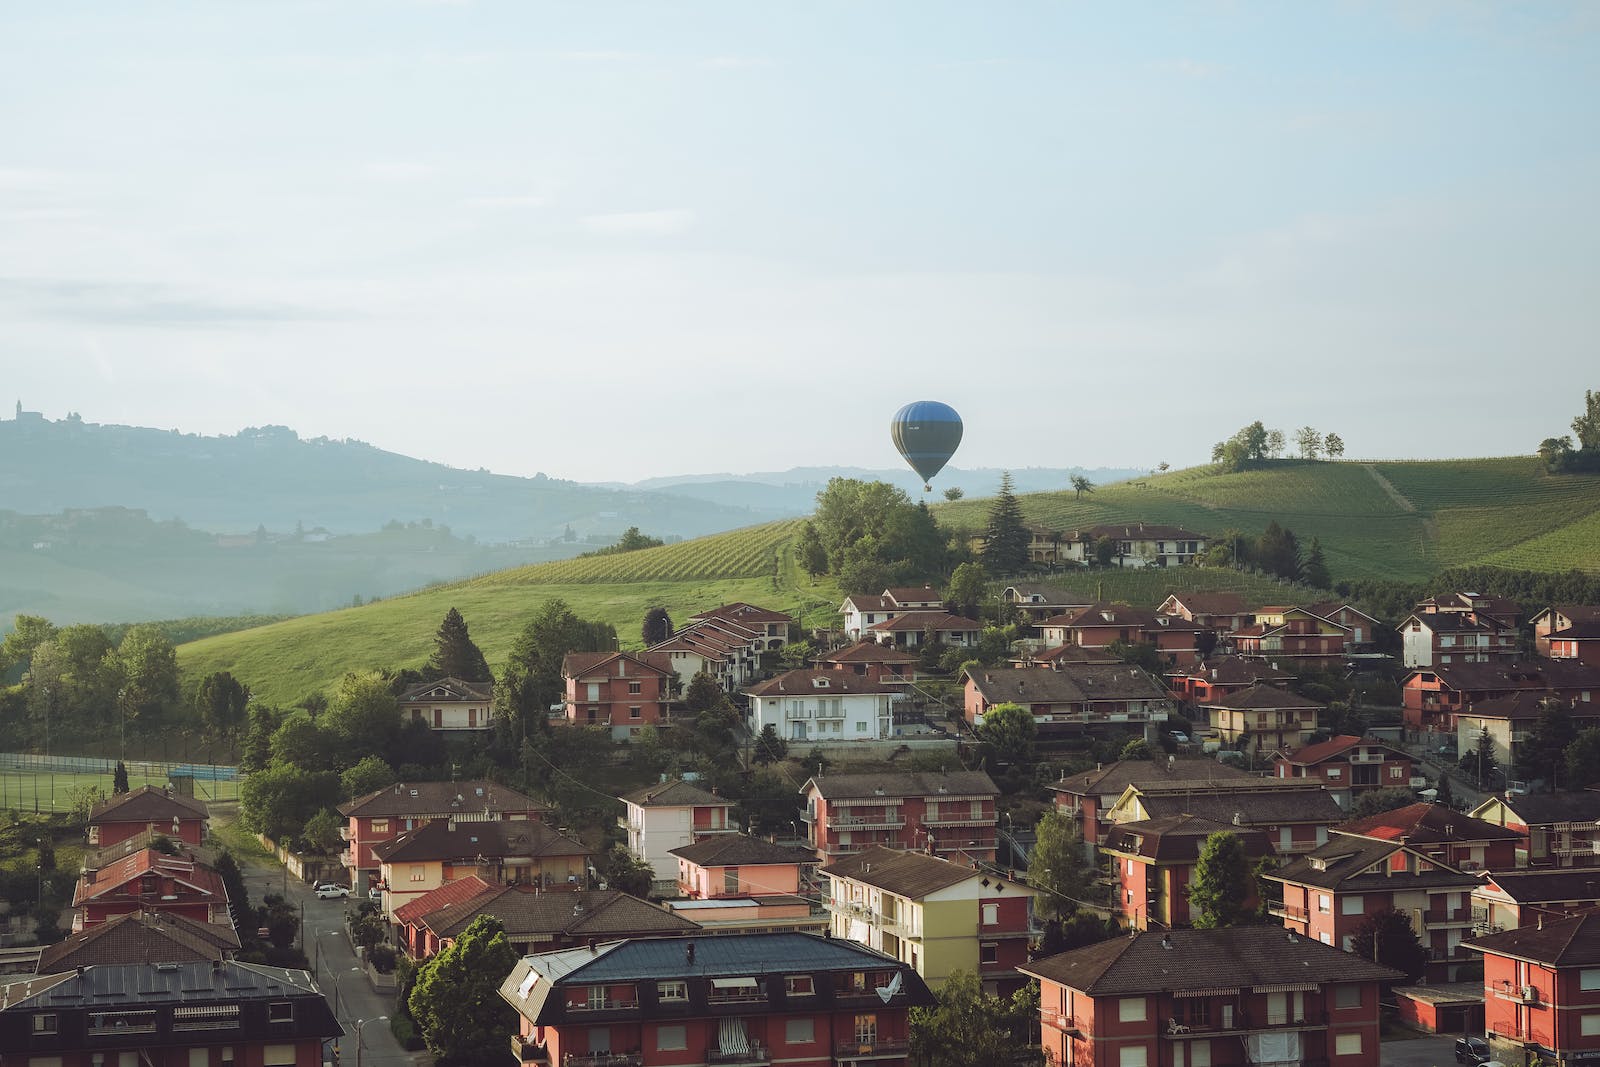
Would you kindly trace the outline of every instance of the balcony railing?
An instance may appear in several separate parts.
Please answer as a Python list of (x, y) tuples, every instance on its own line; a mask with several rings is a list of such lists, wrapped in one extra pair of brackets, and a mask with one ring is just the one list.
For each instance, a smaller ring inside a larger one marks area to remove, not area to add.
[(836, 1049), (836, 1058), (841, 1059), (854, 1060), (870, 1057), (885, 1057), (909, 1054), (909, 1041), (905, 1039), (879, 1039), (868, 1042), (838, 1042)]
[(591, 999), (583, 1001), (579, 1001), (567, 1004), (568, 1010), (576, 1012), (595, 1011), (630, 1010), (638, 1007), (637, 999), (609, 999), (599, 1000)]
[(707, 1049), (704, 1060), (708, 1064), (731, 1065), (741, 1065), (741, 1067), (763, 1067), (772, 1063), (771, 1051), (758, 1044), (753, 1044), (747, 1051), (722, 1051), (720, 1047)]
[(991, 826), (996, 824), (997, 820), (995, 813), (989, 812), (981, 815), (945, 813), (925, 815), (921, 820), (924, 825), (930, 827), (953, 826)]
[(511, 1039), (511, 1051), (521, 1064), (545, 1065), (549, 1063), (548, 1051), (546, 1047), (540, 1046), (531, 1038), (525, 1038), (520, 1035), (513, 1035)]
[(1202, 1022), (1168, 1019), (1166, 1026), (1161, 1029), (1161, 1037), (1182, 1040), (1198, 1035), (1232, 1034), (1273, 1029), (1314, 1029), (1326, 1027), (1328, 1020), (1326, 1012), (1306, 1010), (1295, 1016), (1290, 1010), (1254, 1016), (1242, 1011), (1235, 1013), (1231, 1023), (1225, 1024), (1219, 1019)]
[(1302, 922), (1309, 921), (1309, 912), (1305, 907), (1298, 905), (1275, 903), (1269, 905), (1269, 914), (1280, 917)]
[(899, 815), (883, 814), (881, 815), (844, 815), (830, 816), (828, 823), (831, 828), (874, 828), (885, 829), (898, 828), (905, 825), (905, 818)]

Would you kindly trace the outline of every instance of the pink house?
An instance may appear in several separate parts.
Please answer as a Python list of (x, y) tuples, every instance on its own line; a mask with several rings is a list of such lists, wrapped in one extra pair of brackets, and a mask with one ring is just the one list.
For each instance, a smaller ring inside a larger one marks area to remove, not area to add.
[(816, 856), (810, 850), (785, 846), (742, 834), (726, 834), (704, 838), (692, 844), (669, 850), (678, 859), (678, 887), (680, 895), (696, 899), (743, 897), (795, 896), (802, 892), (804, 871), (817, 864)]
[(201, 844), (208, 816), (207, 806), (203, 802), (152, 786), (146, 785), (95, 806), (89, 818), (88, 845), (103, 848), (118, 844), (142, 834), (162, 835), (194, 845)]

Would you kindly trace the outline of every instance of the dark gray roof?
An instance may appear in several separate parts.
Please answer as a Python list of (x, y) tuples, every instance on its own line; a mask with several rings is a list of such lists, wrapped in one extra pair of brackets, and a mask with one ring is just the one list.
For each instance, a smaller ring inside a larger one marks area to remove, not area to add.
[(183, 820), (204, 819), (208, 817), (207, 805), (203, 801), (173, 793), (165, 789), (150, 785), (145, 785), (96, 805), (92, 810), (88, 821), (92, 824), (107, 822), (168, 822), (175, 818)]
[(239, 938), (231, 927), (200, 922), (166, 911), (154, 911), (123, 914), (76, 932), (61, 942), (42, 949), (36, 972), (42, 975), (91, 965), (196, 962), (222, 959), (240, 948)]
[(549, 807), (506, 786), (483, 780), (456, 781), (397, 783), (340, 805), (336, 809), (345, 816), (375, 817), (417, 815), (437, 817), (461, 811), (522, 812), (543, 812)]
[(697, 923), (618, 890), (600, 890), (537, 892), (526, 886), (496, 886), (467, 900), (444, 906), (422, 917), (421, 922), (438, 937), (456, 938), (479, 914), (489, 914), (502, 922), (510, 939), (519, 940), (531, 937), (562, 935), (576, 939), (595, 936), (611, 938), (647, 936), (659, 933), (679, 934), (700, 928)]
[(1532, 870), (1528, 869), (1503, 872), (1491, 872), (1486, 878), (1485, 885), (1493, 885), (1520, 904), (1533, 904), (1567, 902), (1600, 902), (1600, 867)]
[(565, 836), (536, 820), (455, 822), (451, 820), (434, 820), (376, 844), (373, 849), (374, 856), (384, 862), (423, 862), (481, 856), (493, 858), (506, 857), (592, 856), (593, 850), (580, 841)]
[(1231, 824), (1236, 813), (1242, 815), (1244, 826), (1311, 823), (1331, 826), (1344, 820), (1346, 815), (1326, 789), (1319, 786), (1313, 789), (1252, 789), (1247, 782), (1246, 787), (1236, 791), (1217, 786), (1199, 790), (1182, 792), (1161, 787), (1141, 790), (1143, 807), (1150, 818), (1182, 814), (1188, 814)]
[(1480, 883), (1475, 875), (1456, 870), (1430, 857), (1421, 857), (1434, 868), (1424, 873), (1390, 874), (1382, 870), (1366, 873), (1368, 869), (1387, 860), (1391, 854), (1407, 847), (1398, 842), (1377, 840), (1335, 834), (1331, 840), (1311, 852), (1296, 857), (1282, 867), (1266, 876), (1272, 880), (1338, 890), (1342, 892), (1387, 891), (1403, 888), (1422, 888), (1444, 886), (1458, 886), (1469, 889)]
[(708, 806), (733, 806), (734, 801), (709, 792), (691, 783), (676, 779), (671, 781), (645, 787), (622, 795), (621, 800), (645, 807)]
[(1143, 786), (1150, 783), (1180, 781), (1211, 782), (1234, 782), (1257, 781), (1249, 772), (1209, 759), (1174, 759), (1170, 770), (1166, 760), (1120, 760), (1095, 769), (1068, 776), (1048, 786), (1055, 791), (1084, 796), (1120, 796), (1129, 785)]
[(1558, 968), (1600, 965), (1600, 913), (1591, 912), (1568, 919), (1546, 922), (1539, 926), (1525, 926), (1463, 942), (1464, 947), (1534, 962)]
[(1543, 825), (1562, 822), (1588, 822), (1600, 820), (1600, 791), (1584, 790), (1552, 794), (1548, 793), (1510, 794), (1497, 798), (1528, 825)]
[(669, 850), (670, 854), (702, 866), (751, 866), (765, 864), (804, 864), (817, 862), (815, 853), (803, 848), (778, 845), (772, 842), (742, 834), (715, 834), (694, 843)]
[(397, 700), (400, 704), (422, 702), (479, 702), (492, 699), (493, 682), (472, 683), (453, 677), (446, 677), (431, 681), (421, 682), (408, 687), (398, 695)]
[(921, 852), (901, 851), (881, 846), (874, 846), (822, 868), (820, 874), (861, 882), (913, 900), (920, 899), (928, 894), (977, 878), (990, 876), (970, 866), (959, 864)]
[(824, 799), (834, 800), (884, 797), (998, 796), (1000, 791), (991, 778), (983, 771), (959, 771), (942, 773), (901, 772), (897, 773), (825, 775), (812, 778), (800, 789), (803, 794), (814, 786)]
[(1133, 937), (1120, 937), (1021, 966), (1022, 973), (1055, 982), (1094, 996), (1226, 988), (1246, 988), (1259, 985), (1372, 981), (1388, 982), (1403, 977), (1400, 972), (1275, 926), (1244, 926), (1215, 930), (1176, 929), (1163, 933), (1145, 932)]
[(1258, 681), (1244, 689), (1207, 700), (1195, 702), (1201, 707), (1231, 710), (1312, 709), (1321, 710), (1326, 708), (1325, 704)]

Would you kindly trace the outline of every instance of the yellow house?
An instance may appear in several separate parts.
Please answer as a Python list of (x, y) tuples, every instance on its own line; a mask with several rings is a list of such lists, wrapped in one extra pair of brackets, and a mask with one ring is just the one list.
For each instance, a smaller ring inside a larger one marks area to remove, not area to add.
[(922, 852), (907, 852), (874, 846), (823, 868), (820, 872), (832, 935), (864, 944), (912, 966), (931, 986), (940, 985), (959, 969), (977, 974), (988, 992), (1006, 995), (1027, 981), (1014, 969), (1026, 962), (1028, 945), (1033, 932), (1032, 888), (987, 869), (953, 862)]
[(587, 886), (587, 870), (593, 851), (579, 841), (564, 836), (538, 821), (490, 821), (454, 817), (422, 825), (374, 846), (373, 853), (379, 862), (385, 914), (392, 921), (398, 908), (447, 883), (473, 874), (491, 885)]

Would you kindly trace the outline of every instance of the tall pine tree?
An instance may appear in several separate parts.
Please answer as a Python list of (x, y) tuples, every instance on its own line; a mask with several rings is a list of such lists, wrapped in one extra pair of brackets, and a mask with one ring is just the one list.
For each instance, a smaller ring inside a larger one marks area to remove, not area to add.
[(1000, 489), (989, 508), (982, 557), (986, 572), (995, 575), (1009, 575), (1021, 572), (1028, 562), (1028, 549), (1030, 535), (1023, 521), (1021, 507), (1014, 494), (1012, 477), (1007, 471), (1002, 474)]
[(1318, 538), (1314, 537), (1302, 569), (1302, 578), (1308, 584), (1319, 589), (1331, 589), (1331, 581), (1322, 547)]
[(435, 651), (426, 668), (426, 673), (434, 677), (452, 677), (475, 683), (492, 681), (492, 675), (483, 653), (470, 638), (467, 624), (456, 608), (450, 607), (435, 636)]

